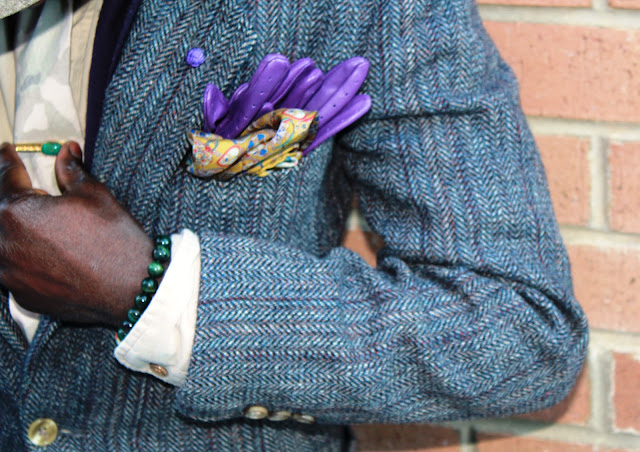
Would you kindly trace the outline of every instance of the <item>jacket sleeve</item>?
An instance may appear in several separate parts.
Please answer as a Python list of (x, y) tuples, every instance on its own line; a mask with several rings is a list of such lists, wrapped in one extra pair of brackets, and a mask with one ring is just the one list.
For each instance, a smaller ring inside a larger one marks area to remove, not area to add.
[(272, 410), (289, 410), (314, 416), (321, 423), (382, 422), (430, 422), (521, 413), (555, 404), (567, 394), (582, 366), (587, 343), (587, 323), (573, 293), (567, 256), (556, 224), (540, 159), (520, 108), (517, 83), (485, 33), (474, 5), (462, 0), (438, 2), (416, 1), (384, 2), (364, 53), (373, 65), (365, 89), (374, 99), (369, 117), (335, 142), (348, 176), (357, 191), (364, 217), (387, 245), (378, 254), (378, 269), (371, 268), (356, 254), (338, 246), (322, 258), (282, 244), (210, 232), (201, 234), (202, 277), (193, 354), (186, 382), (177, 392), (177, 408), (183, 415), (207, 421), (238, 417), (246, 406), (257, 404)]

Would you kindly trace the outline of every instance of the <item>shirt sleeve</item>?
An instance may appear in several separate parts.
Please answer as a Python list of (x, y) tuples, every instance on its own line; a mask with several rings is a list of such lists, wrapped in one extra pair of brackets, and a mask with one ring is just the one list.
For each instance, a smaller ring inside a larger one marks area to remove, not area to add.
[(124, 366), (136, 371), (147, 373), (175, 386), (180, 386), (185, 380), (190, 361), (195, 329), (200, 276), (200, 248), (198, 236), (185, 228), (181, 233), (172, 235), (172, 259), (158, 290), (140, 319), (126, 337), (115, 349), (114, 353), (117, 360)]

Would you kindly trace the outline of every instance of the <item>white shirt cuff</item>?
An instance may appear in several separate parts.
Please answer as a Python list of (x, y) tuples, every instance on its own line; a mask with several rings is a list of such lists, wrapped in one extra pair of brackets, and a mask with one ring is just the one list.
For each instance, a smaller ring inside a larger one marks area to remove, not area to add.
[(157, 291), (146, 310), (122, 342), (115, 348), (114, 355), (121, 364), (133, 370), (150, 374), (172, 385), (181, 386), (185, 381), (190, 360), (195, 332), (200, 276), (200, 249), (199, 238), (192, 232), (185, 229), (181, 233), (172, 235), (171, 261)]

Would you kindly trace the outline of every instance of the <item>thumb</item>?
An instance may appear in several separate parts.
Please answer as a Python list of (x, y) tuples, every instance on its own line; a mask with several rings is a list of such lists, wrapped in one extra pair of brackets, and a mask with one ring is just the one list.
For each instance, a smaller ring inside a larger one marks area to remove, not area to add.
[(84, 168), (82, 160), (82, 152), (77, 142), (68, 142), (63, 144), (56, 158), (55, 165), (55, 174), (58, 186), (62, 194), (68, 191), (81, 188), (81, 186), (94, 183), (94, 179)]

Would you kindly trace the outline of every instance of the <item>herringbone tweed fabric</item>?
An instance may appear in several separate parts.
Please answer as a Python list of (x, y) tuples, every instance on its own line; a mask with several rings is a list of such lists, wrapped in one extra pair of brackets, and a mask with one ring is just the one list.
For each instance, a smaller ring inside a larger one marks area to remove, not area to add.
[[(251, 0), (144, 0), (108, 94), (92, 170), (152, 234), (190, 228), (201, 236), (202, 277), (195, 344), (186, 384), (178, 389), (121, 367), (112, 357), (113, 332), (45, 321), (28, 348), (2, 303), (0, 324), (1, 450), (27, 450), (26, 428), (35, 417), (51, 417), (59, 423), (60, 435), (47, 451), (259, 451), (334, 451), (353, 447), (344, 424), (359, 422), (425, 422), (508, 415), (546, 407), (560, 400), (571, 387), (583, 363), (587, 339), (587, 322), (573, 296), (567, 257), (556, 226), (541, 163), (520, 108), (516, 82), (484, 32), (474, 4), (466, 0)], [(229, 182), (195, 179), (184, 170), (186, 129), (202, 125), (201, 97), (206, 83), (215, 82), (227, 95), (250, 76), (264, 54), (278, 51), (292, 58), (311, 57), (324, 69), (357, 54), (371, 60), (371, 72), (363, 90), (373, 97), (372, 111), (356, 127), (315, 151), (297, 167), (263, 178), (239, 177)], [(379, 255), (377, 271), (339, 245), (353, 194), (357, 194), (366, 220), (388, 245)], [(254, 404), (316, 416), (317, 424), (243, 420), (241, 410)], [(206, 49), (207, 62), (195, 70), (184, 63), (187, 50), (196, 46)]]

